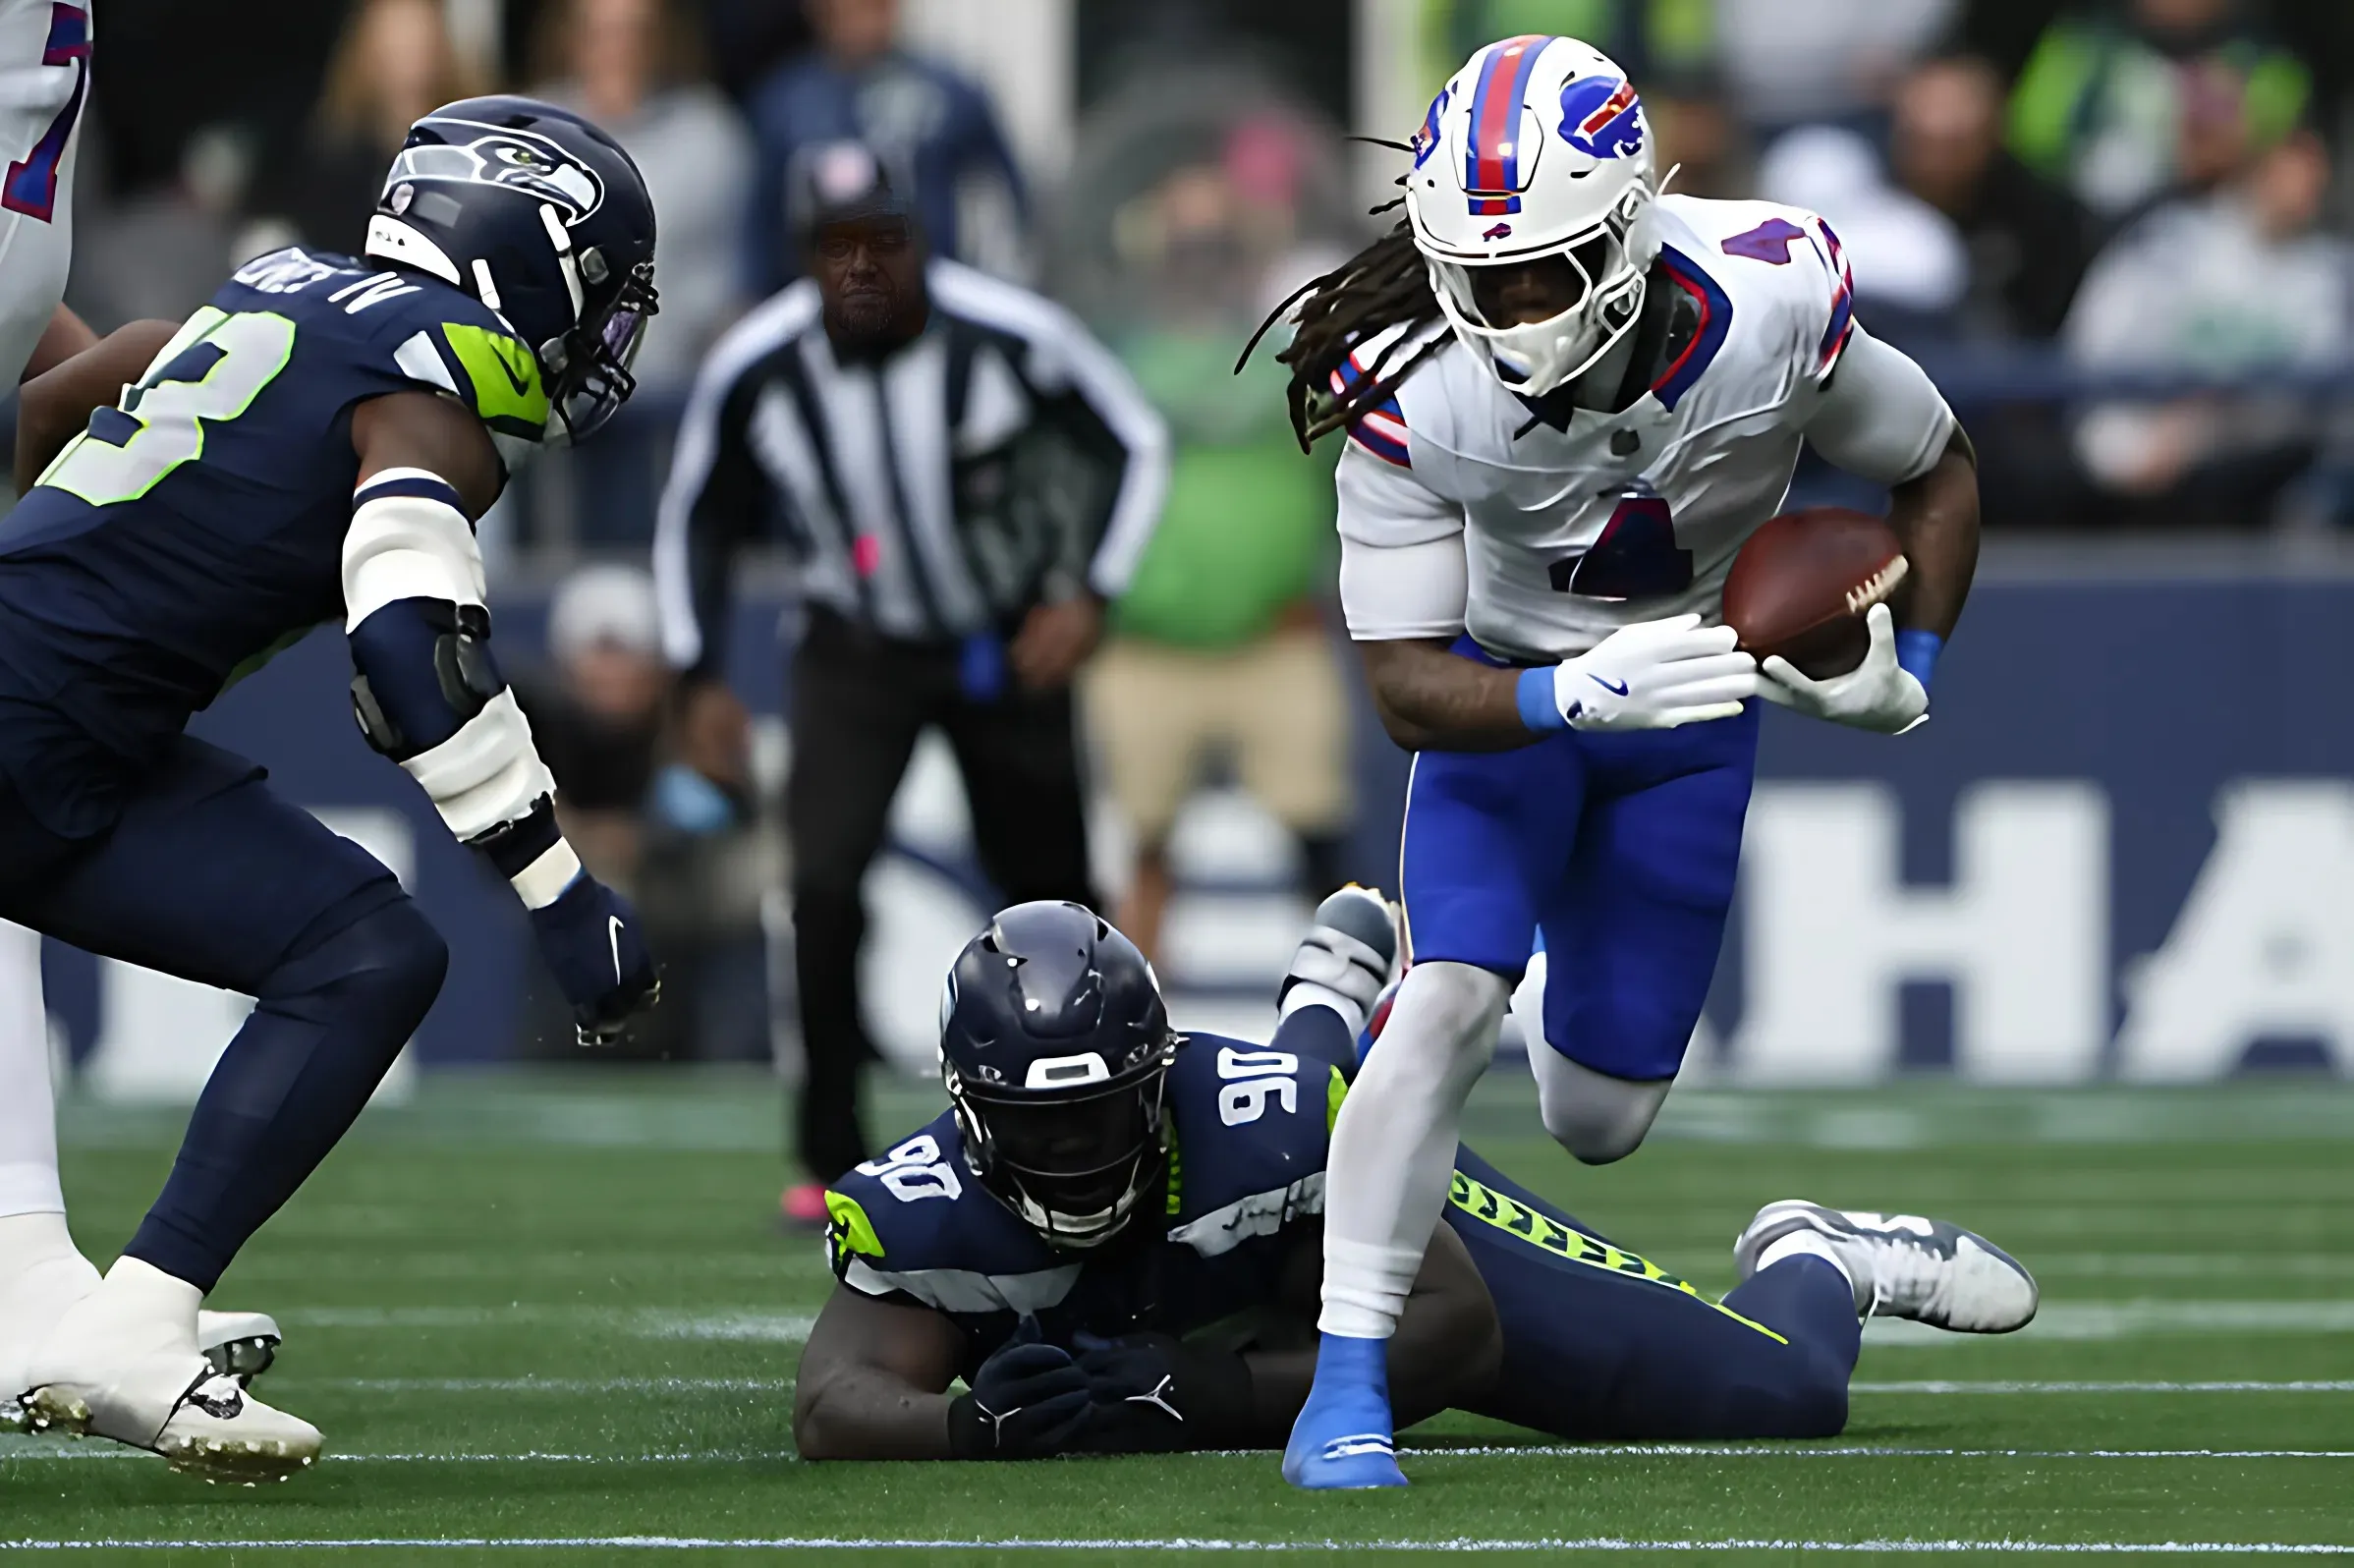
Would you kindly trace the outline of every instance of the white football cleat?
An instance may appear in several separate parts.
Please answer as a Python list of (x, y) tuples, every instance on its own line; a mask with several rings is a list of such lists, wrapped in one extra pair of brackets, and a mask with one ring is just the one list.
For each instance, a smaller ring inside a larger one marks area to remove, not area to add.
[(236, 1376), (249, 1384), (270, 1369), (283, 1336), (275, 1319), (264, 1314), (203, 1311), (198, 1313), (196, 1333), (197, 1347), (216, 1372)]
[[(68, 1313), (29, 1359), (23, 1374), (28, 1387), (17, 1400), (31, 1431), (99, 1436), (161, 1455), (172, 1468), (210, 1480), (250, 1484), (286, 1479), (316, 1461), (322, 1443), (318, 1429), (252, 1397), (237, 1373), (219, 1371), (197, 1347), (197, 1291), (134, 1258), (119, 1260), (104, 1282)], [(274, 1324), (272, 1335), (232, 1333), (221, 1345), (229, 1349), (274, 1340)], [(267, 1320), (222, 1316), (215, 1327), (256, 1328)]]
[(1354, 1029), (1362, 1029), (1395, 969), (1399, 947), (1396, 919), (1389, 904), (1378, 893), (1353, 883), (1331, 893), (1318, 905), (1278, 991), (1279, 1013), (1289, 1016), (1283, 1004), (1299, 986), (1310, 986), (1309, 997), (1339, 1000), (1355, 1010)]
[(1985, 1238), (1953, 1224), (1915, 1215), (1838, 1210), (1797, 1200), (1767, 1204), (1736, 1240), (1734, 1251), (1740, 1280), (1746, 1281), (1759, 1270), (1761, 1255), (1774, 1242), (1802, 1231), (1820, 1239), (1837, 1258), (1854, 1286), (1858, 1314), (1899, 1317), (1957, 1332), (2003, 1333), (2025, 1326), (2037, 1313), (2041, 1291), (2024, 1266)]

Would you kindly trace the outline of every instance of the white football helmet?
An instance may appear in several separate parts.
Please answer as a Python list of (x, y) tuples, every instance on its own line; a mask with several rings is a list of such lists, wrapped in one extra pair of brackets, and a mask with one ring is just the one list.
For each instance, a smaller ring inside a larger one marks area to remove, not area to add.
[[(1647, 275), (1659, 251), (1654, 211), (1657, 189), (1649, 126), (1631, 81), (1609, 57), (1574, 38), (1526, 34), (1492, 43), (1476, 51), (1436, 96), (1413, 139), (1415, 163), (1407, 184), (1407, 212), (1439, 305), (1459, 339), (1515, 391), (1537, 397), (1571, 381), (1597, 362), (1634, 325), (1643, 305)], [(1564, 255), (1585, 282), (1578, 304), (1547, 320), (1520, 325), (1490, 324), (1475, 303), (1471, 268)]]

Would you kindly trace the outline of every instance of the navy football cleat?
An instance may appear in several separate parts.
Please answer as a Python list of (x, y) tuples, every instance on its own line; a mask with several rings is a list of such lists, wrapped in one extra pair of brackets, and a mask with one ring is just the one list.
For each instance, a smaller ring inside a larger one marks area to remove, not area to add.
[(1794, 1199), (1766, 1204), (1735, 1241), (1735, 1261), (1744, 1282), (1758, 1271), (1760, 1254), (1772, 1242), (1801, 1230), (1820, 1236), (1840, 1259), (1854, 1284), (1859, 1315), (1899, 1317), (1957, 1332), (1999, 1333), (2016, 1330), (2034, 1318), (2040, 1299), (2039, 1287), (2023, 1265), (1983, 1237), (1951, 1223), (1915, 1215), (1838, 1210)]

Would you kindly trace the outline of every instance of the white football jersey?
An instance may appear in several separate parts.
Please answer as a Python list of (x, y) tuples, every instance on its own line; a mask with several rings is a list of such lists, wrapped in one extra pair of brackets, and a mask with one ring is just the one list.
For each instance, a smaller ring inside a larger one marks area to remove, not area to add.
[[(1734, 555), (1752, 532), (1779, 510), (1801, 449), (1802, 435), (1854, 330), (1850, 274), (1837, 238), (1815, 213), (1764, 201), (1723, 201), (1669, 196), (1658, 202), (1663, 251), (1650, 286), (1687, 290), (1700, 309), (1694, 338), (1646, 393), (1620, 414), (1578, 409), (1554, 424), (1456, 342), (1436, 351), (1383, 406), (1354, 423), (1339, 471), (1339, 531), (1351, 543), (1377, 548), (1428, 544), (1459, 532), (1469, 567), (1463, 625), (1483, 646), (1512, 659), (1550, 660), (1586, 651), (1622, 625), (1691, 611), (1719, 619), (1721, 587)], [(1405, 329), (1399, 327), (1359, 347), (1344, 376), (1359, 377)], [(1436, 321), (1417, 331), (1434, 337), (1449, 330)]]
[(71, 252), (72, 190), (82, 122), (88, 103), (91, 30), (90, 0), (0, 0), (0, 387), (14, 386), (64, 295)]

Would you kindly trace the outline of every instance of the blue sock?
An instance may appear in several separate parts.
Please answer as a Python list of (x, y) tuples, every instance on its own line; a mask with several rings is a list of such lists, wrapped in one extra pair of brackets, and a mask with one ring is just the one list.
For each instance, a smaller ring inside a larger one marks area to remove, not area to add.
[(1369, 1339), (1324, 1332), (1319, 1335), (1319, 1347), (1311, 1400), (1319, 1394), (1336, 1395), (1364, 1390), (1379, 1399), (1386, 1417), (1388, 1393), (1386, 1375), (1387, 1339)]

